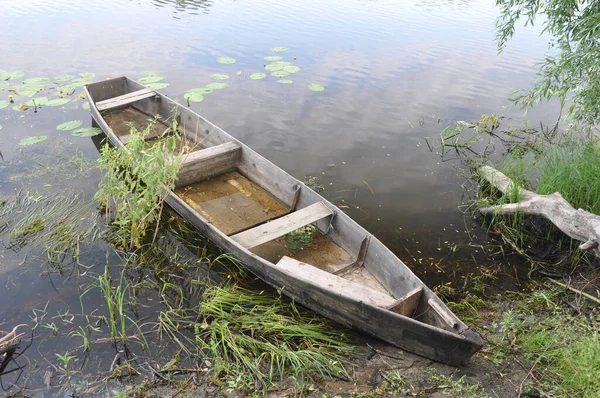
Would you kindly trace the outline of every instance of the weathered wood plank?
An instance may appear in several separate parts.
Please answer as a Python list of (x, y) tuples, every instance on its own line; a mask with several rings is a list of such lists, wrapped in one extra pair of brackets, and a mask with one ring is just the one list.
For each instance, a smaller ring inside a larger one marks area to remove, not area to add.
[(96, 103), (96, 108), (100, 111), (120, 106), (139, 101), (140, 100), (154, 96), (156, 94), (153, 90), (149, 89), (143, 89), (116, 97)]
[(397, 300), (386, 309), (411, 318), (417, 308), (423, 292), (423, 287), (419, 287), (411, 291), (401, 298)]
[(452, 330), (458, 330), (460, 326), (460, 322), (450, 311), (446, 309), (435, 299), (431, 298), (427, 302), (432, 310), (438, 315), (439, 319), (443, 320), (448, 326)]
[(332, 211), (320, 202), (296, 211), (286, 216), (232, 236), (231, 239), (235, 241), (243, 247), (248, 249), (275, 239), (306, 225), (332, 215)]
[(387, 308), (393, 305), (396, 301), (393, 297), (380, 292), (357, 283), (349, 281), (333, 274), (322, 270), (312, 265), (301, 262), (289, 257), (284, 256), (275, 266), (293, 276), (296, 275), (310, 280), (331, 292), (343, 296), (350, 296), (359, 301), (371, 304), (378, 307)]
[(241, 151), (241, 146), (233, 141), (227, 143), (195, 151), (190, 153), (185, 156), (177, 177), (176, 186), (177, 188), (189, 185), (227, 172), (235, 170)]

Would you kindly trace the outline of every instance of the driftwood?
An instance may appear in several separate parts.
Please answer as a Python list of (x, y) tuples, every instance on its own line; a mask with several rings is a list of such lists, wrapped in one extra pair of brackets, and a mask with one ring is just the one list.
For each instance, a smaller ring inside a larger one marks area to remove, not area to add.
[(574, 288), (571, 286), (550, 278), (548, 278), (548, 280), (560, 286), (589, 299), (597, 303), (598, 304), (600, 304), (600, 299), (585, 292), (581, 290)]
[(20, 339), (25, 333), (16, 334), (19, 327), (29, 327), (25, 324), (21, 324), (14, 327), (11, 332), (0, 338), (0, 355), (4, 354), (13, 350), (19, 345)]
[[(596, 257), (600, 257), (600, 216), (581, 209), (574, 209), (558, 192), (547, 195), (540, 195), (522, 188), (518, 187), (521, 200), (517, 203), (512, 203), (479, 209), (482, 214), (493, 214), (512, 215), (516, 213), (546, 218), (571, 238), (584, 242), (578, 249), (593, 252)], [(517, 187), (512, 180), (501, 172), (489, 166), (483, 166), (478, 169), (479, 174), (500, 191), (504, 194)]]

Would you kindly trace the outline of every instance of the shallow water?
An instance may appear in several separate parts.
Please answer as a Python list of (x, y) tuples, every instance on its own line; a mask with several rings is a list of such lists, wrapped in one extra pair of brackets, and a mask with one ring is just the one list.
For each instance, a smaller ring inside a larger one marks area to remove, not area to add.
[[(260, 1), (125, 1), (0, 1), (0, 24), (4, 32), (0, 47), (0, 69), (25, 71), (22, 79), (94, 72), (96, 80), (124, 75), (139, 79), (145, 70), (159, 71), (169, 85), (163, 92), (182, 101), (186, 90), (211, 83), (211, 73), (223, 73), (231, 76), (228, 87), (205, 96), (204, 102), (191, 104), (192, 108), (299, 179), (314, 175), (326, 188), (322, 195), (345, 209), (354, 219), (377, 236), (430, 285), (454, 281), (456, 275), (490, 265), (477, 248), (464, 248), (472, 222), (457, 209), (465, 199), (460, 164), (446, 163), (426, 145), (425, 138), (434, 143), (441, 130), (455, 120), (473, 120), (483, 113), (502, 113), (514, 87), (527, 87), (535, 76), (535, 63), (543, 58), (547, 41), (534, 29), (521, 29), (501, 56), (495, 49), (493, 25), (497, 12), (492, 1), (411, 2), (350, 0), (321, 3), (303, 0), (295, 2)], [(78, 118), (91, 125), (90, 115), (82, 106), (79, 87), (67, 105), (18, 112), (11, 108), (28, 100), (15, 97), (15, 103), (0, 111), (0, 153), (0, 196), (8, 197), (16, 190), (48, 193), (79, 192), (91, 199), (99, 179), (99, 173), (86, 170), (98, 155), (93, 141), (55, 130), (58, 124)], [(32, 260), (6, 246), (0, 256), (0, 283), (6, 288), (0, 303), (0, 324), (27, 321), (32, 309), (43, 307), (50, 298), (61, 310), (79, 308), (78, 290), (58, 276), (58, 283), (49, 283), (50, 276), (39, 277), (45, 259)], [(248, 78), (252, 73), (264, 71), (264, 56), (280, 55), (300, 67), (291, 84), (278, 84), (272, 75), (260, 81)], [(552, 104), (526, 115), (533, 123), (554, 121), (558, 108)], [(97, 243), (86, 256), (86, 263), (105, 265), (107, 244)], [(46, 134), (47, 141), (28, 147), (18, 146), (21, 139)], [(226, 66), (216, 61), (219, 56), (234, 57), (237, 63)], [(55, 170), (78, 153), (82, 162)], [(307, 89), (308, 83), (321, 83), (326, 89), (318, 93)], [(520, 111), (510, 108), (506, 114), (517, 121), (524, 118)], [(290, 50), (275, 54), (269, 50), (278, 45)], [(0, 102), (11, 93), (1, 90)], [(454, 253), (451, 247), (464, 247)], [(98, 305), (89, 295), (90, 304)]]

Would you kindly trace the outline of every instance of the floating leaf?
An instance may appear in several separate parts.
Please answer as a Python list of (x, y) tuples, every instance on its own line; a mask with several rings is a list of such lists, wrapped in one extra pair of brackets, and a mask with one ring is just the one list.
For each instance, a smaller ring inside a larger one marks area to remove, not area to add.
[(308, 85), (308, 87), (310, 90), (319, 92), (324, 90), (325, 88), (325, 87), (319, 84), (315, 83), (312, 83)]
[(83, 78), (77, 78), (79, 79), (74, 79), (70, 84), (76, 87), (81, 87), (85, 85), (90, 83), (90, 80)]
[(82, 137), (92, 137), (100, 134), (103, 132), (100, 128), (96, 127), (83, 127), (85, 128), (80, 128), (73, 131), (72, 134), (73, 136)]
[(47, 97), (36, 97), (31, 99), (25, 103), (29, 107), (39, 107), (47, 104), (49, 101)]
[(226, 80), (230, 78), (228, 75), (224, 74), (212, 74), (211, 77), (212, 79), (217, 80)]
[(265, 69), (271, 72), (273, 72), (278, 71), (283, 69), (283, 66), (281, 65), (276, 64), (272, 63), (265, 66)]
[(66, 131), (75, 129), (79, 127), (83, 124), (83, 121), (79, 120), (74, 120), (66, 122), (59, 124), (56, 128), (57, 130)]
[(289, 75), (289, 73), (282, 70), (280, 71), (276, 71), (271, 74), (272, 76), (279, 77), (284, 77), (288, 75)]
[(47, 136), (33, 136), (35, 137), (30, 137), (20, 140), (19, 145), (22, 146), (29, 146), (45, 141), (47, 138)]
[(68, 84), (70, 85), (65, 85), (58, 88), (58, 89), (60, 93), (65, 95), (69, 95), (73, 94), (76, 89), (76, 87), (72, 85)]
[(244, 71), (240, 70), (236, 72), (236, 76), (237, 74), (238, 76), (242, 74), (242, 72)]
[(22, 78), (25, 74), (24, 72), (20, 71), (14, 71), (12, 72), (11, 72), (9, 77), (8, 80), (13, 80)]
[(0, 109), (3, 109), (10, 105), (10, 101), (8, 100), (0, 100)]
[(195, 92), (187, 92), (184, 96), (185, 99), (190, 102), (202, 102), (204, 98), (203, 94)]
[(54, 82), (57, 83), (63, 83), (68, 81), (74, 78), (74, 76), (72, 75), (59, 75), (54, 78)]
[(274, 47), (269, 51), (276, 52), (283, 52), (288, 50), (288, 48), (287, 47), (277, 46), (279, 47)]
[(164, 79), (163, 77), (159, 76), (147, 76), (149, 77), (144, 77), (140, 79), (139, 80), (140, 83), (155, 83), (159, 82)]
[(217, 60), (217, 62), (224, 64), (232, 64), (236, 62), (236, 60), (232, 58), (228, 57), (218, 57)]
[(268, 61), (277, 61), (283, 59), (283, 57), (279, 56), (267, 56), (263, 58), (265, 59), (263, 60)]
[(0, 79), (0, 90), (5, 90), (9, 88), (10, 87), (10, 83), (8, 81), (4, 81)]
[(82, 104), (82, 108), (88, 111), (92, 110), (91, 109), (89, 102), (86, 102)]
[(8, 80), (9, 79), (11, 74), (8, 72), (4, 70), (0, 70), (0, 81)]
[(150, 77), (161, 76), (161, 74), (159, 72), (147, 70), (148, 71), (144, 71), (141, 73), (143, 76)]
[(81, 73), (78, 75), (87, 80), (91, 80), (96, 76), (95, 73), (91, 72), (83, 72), (85, 73)]
[(26, 86), (22, 86), (16, 91), (19, 95), (28, 97), (32, 97), (40, 91), (42, 90), (36, 87)]
[(291, 74), (296, 73), (300, 70), (300, 68), (296, 66), (292, 65), (287, 65), (283, 67), (283, 69), (284, 71)]
[(264, 73), (254, 73), (250, 75), (250, 79), (255, 80), (257, 80), (262, 79), (266, 77), (266, 74)]
[(154, 83), (146, 84), (146, 87), (152, 90), (158, 90), (163, 89), (169, 86), (169, 83), (160, 82), (158, 83)]
[(216, 83), (211, 83), (206, 85), (206, 89), (207, 88), (214, 90), (222, 89), (228, 87), (228, 85), (227, 83), (215, 82)]
[(47, 84), (50, 80), (49, 78), (37, 77), (35, 78), (31, 78), (25, 79), (22, 83), (26, 85), (43, 85)]
[(208, 94), (213, 93), (214, 90), (213, 89), (204, 87), (205, 88), (194, 88), (187, 91), (187, 93), (193, 93), (204, 94)]
[(48, 101), (46, 105), (49, 106), (61, 106), (71, 101), (70, 99), (66, 98), (57, 98), (59, 99), (55, 99)]
[(284, 84), (292, 84), (293, 82), (292, 80), (286, 79), (281, 79), (276, 81), (279, 83)]

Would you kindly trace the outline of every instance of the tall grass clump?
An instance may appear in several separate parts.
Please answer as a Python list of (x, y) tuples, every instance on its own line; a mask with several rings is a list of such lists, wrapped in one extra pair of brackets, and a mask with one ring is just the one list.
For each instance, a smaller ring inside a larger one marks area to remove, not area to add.
[(120, 231), (120, 245), (132, 249), (141, 247), (144, 238), (151, 225), (156, 225), (161, 216), (164, 201), (174, 186), (182, 161), (180, 146), (181, 141), (174, 117), (172, 124), (153, 145), (148, 145), (146, 141), (156, 121), (150, 123), (144, 131), (138, 131), (132, 125), (126, 145), (119, 147), (112, 147), (108, 143), (104, 145), (97, 165), (103, 173), (95, 198), (106, 208), (107, 214), (112, 217), (114, 225), (118, 226)]

